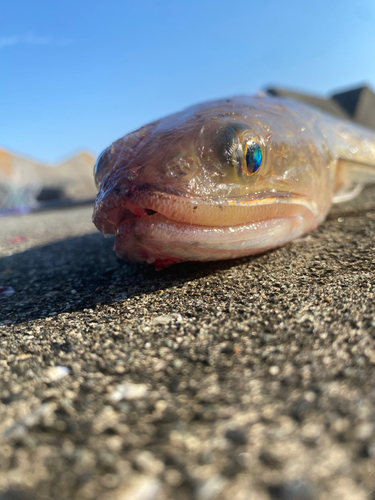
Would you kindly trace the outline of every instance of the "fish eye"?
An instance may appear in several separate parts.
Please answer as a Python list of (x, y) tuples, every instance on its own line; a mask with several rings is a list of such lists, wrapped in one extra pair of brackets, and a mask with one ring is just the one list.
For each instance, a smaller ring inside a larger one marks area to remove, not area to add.
[(247, 178), (255, 174), (260, 168), (264, 159), (264, 152), (261, 145), (262, 143), (258, 140), (255, 132), (249, 127), (241, 123), (233, 122), (225, 126), (216, 130), (212, 140), (214, 154), (219, 161), (218, 166), (225, 174), (234, 175), (238, 182), (242, 176), (243, 182)]
[(255, 140), (247, 141), (244, 151), (244, 163), (243, 170), (246, 175), (251, 175), (258, 171), (262, 163), (263, 155), (262, 150), (259, 144)]

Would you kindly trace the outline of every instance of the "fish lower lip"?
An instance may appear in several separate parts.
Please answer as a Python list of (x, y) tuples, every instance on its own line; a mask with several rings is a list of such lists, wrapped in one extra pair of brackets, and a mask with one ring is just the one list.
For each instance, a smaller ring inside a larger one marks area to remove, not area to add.
[(134, 262), (153, 263), (158, 270), (175, 263), (188, 260), (206, 261), (228, 259), (260, 253), (282, 245), (291, 240), (300, 236), (311, 227), (311, 221), (301, 216), (294, 216), (287, 218), (277, 218), (238, 225), (231, 227), (200, 226), (175, 222), (157, 213), (147, 217), (143, 217), (124, 220), (117, 228), (116, 233), (115, 251), (118, 256)]

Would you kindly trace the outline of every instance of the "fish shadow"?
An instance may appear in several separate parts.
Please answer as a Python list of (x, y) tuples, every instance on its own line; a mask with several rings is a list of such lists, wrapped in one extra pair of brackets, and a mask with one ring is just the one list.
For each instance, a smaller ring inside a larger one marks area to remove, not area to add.
[(212, 274), (218, 271), (230, 268), (257, 257), (242, 259), (204, 263), (196, 262), (179, 264), (160, 271), (155, 271), (153, 267), (135, 264), (118, 259), (112, 250), (114, 238), (105, 238), (100, 234), (96, 233), (70, 238), (39, 247), (35, 247), (20, 253), (0, 258), (0, 285), (13, 287), (14, 294), (0, 299), (0, 325), (11, 325), (85, 309), (128, 299), (138, 295), (150, 294), (160, 289), (165, 289)]
[[(0, 298), (0, 325), (11, 325), (85, 309), (130, 299), (135, 296), (153, 293), (157, 290), (162, 290), (204, 277), (262, 258), (264, 254), (231, 260), (211, 262), (192, 262), (175, 265), (161, 271), (155, 271), (153, 267), (135, 264), (118, 259), (113, 251), (114, 237), (104, 238), (99, 232), (70, 238), (27, 250), (23, 252), (0, 258), (0, 285), (13, 287), (15, 294)], [(344, 218), (365, 216), (373, 218), (375, 214), (374, 196), (375, 186), (370, 186), (363, 191), (361, 197), (348, 203), (334, 206), (326, 220), (333, 221), (340, 217)], [(265, 253), (271, 256), (276, 249)], [(319, 238), (319, 228), (314, 233)]]

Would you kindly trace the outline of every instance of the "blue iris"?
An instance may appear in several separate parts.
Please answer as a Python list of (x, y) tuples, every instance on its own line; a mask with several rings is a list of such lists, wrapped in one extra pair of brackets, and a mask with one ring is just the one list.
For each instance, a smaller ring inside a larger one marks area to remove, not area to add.
[(257, 142), (253, 141), (249, 141), (247, 144), (246, 157), (246, 161), (247, 173), (250, 174), (255, 173), (260, 167), (262, 163), (262, 152), (261, 148)]

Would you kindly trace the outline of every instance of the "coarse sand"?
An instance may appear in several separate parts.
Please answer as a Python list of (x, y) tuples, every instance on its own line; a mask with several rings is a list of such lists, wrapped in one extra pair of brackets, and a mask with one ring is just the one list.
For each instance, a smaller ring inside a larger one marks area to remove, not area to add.
[(226, 262), (181, 264), (160, 272), (118, 260), (112, 250), (113, 238), (104, 239), (91, 223), (92, 207), (86, 206), (0, 219), (0, 285), (15, 290), (0, 297), (0, 500), (362, 500), (375, 499), (375, 187), (368, 187), (355, 201), (335, 206), (324, 224), (299, 240), (261, 256)]

